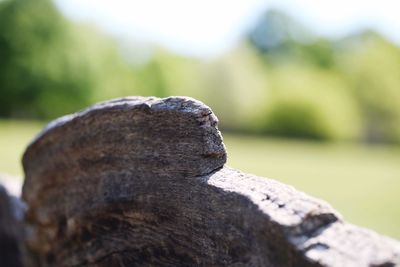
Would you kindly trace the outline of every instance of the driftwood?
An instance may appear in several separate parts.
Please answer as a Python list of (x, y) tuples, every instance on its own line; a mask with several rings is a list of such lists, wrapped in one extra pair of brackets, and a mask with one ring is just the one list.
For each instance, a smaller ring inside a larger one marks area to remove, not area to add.
[(162, 99), (133, 97), (98, 104), (82, 112), (53, 121), (30, 145), (22, 158), (26, 176), (22, 196), (28, 206), (26, 221), (28, 236), (27, 247), (37, 266), (268, 266), (400, 266), (400, 246), (398, 242), (348, 224), (327, 204), (297, 191), (291, 187), (272, 180), (243, 173), (225, 166), (226, 154), (215, 116), (207, 106), (193, 99), (176, 97)]
[(24, 210), (24, 207), (20, 200), (15, 197), (11, 196), (4, 187), (0, 184), (0, 266), (9, 267), (20, 267), (24, 266), (22, 254), (23, 234), (22, 218)]

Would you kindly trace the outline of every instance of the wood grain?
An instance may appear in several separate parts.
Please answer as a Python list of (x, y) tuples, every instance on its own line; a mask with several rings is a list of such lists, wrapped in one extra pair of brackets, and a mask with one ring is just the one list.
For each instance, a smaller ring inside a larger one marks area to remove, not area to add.
[(23, 189), (23, 198), (27, 204), (26, 223), (29, 234), (27, 246), (39, 266), (259, 266), (394, 266), (400, 263), (400, 247), (398, 242), (344, 223), (339, 214), (327, 204), (297, 191), (291, 187), (269, 179), (247, 174), (225, 167), (226, 151), (217, 127), (217, 119), (210, 109), (199, 101), (184, 97), (156, 98), (131, 97), (98, 104), (84, 111), (64, 117), (49, 124), (29, 146), (24, 154), (23, 163), (26, 177)]

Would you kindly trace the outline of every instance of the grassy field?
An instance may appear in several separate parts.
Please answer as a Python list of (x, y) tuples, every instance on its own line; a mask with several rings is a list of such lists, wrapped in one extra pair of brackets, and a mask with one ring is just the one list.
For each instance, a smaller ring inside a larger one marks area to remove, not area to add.
[[(353, 223), (373, 229), (381, 233), (400, 239), (400, 149), (386, 146), (364, 146), (349, 144), (329, 144), (299, 141), (294, 141), (227, 134), (224, 134), (229, 156), (228, 165), (250, 173), (277, 179), (311, 195), (325, 200), (331, 204), (344, 215), (345, 219)], [(0, 172), (21, 175), (20, 159), (26, 146), (33, 137), (41, 128), (43, 124), (32, 122), (0, 121)]]
[(22, 175), (22, 168), (20, 162), (23, 153), (26, 147), (32, 139), (41, 129), (44, 124), (43, 123), (22, 121), (10, 121), (0, 120), (0, 173), (6, 173), (19, 176)]

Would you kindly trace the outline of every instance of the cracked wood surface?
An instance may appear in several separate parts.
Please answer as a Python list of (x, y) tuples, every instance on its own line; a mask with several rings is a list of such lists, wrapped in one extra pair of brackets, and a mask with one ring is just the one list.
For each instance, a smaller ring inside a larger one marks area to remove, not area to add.
[(184, 97), (156, 98), (132, 97), (101, 103), (79, 113), (61, 118), (49, 124), (29, 146), (24, 155), (23, 162), (26, 177), (22, 195), (28, 206), (26, 221), (29, 234), (27, 246), (38, 266), (395, 266), (400, 264), (400, 247), (398, 242), (343, 222), (339, 214), (327, 204), (276, 181), (244, 173), (224, 166), (226, 159), (226, 151), (217, 127), (217, 119), (210, 109), (199, 101)]

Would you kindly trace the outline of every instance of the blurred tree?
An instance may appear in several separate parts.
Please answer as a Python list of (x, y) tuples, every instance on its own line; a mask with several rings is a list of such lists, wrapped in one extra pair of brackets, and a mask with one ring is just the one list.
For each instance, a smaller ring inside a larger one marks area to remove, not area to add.
[(249, 32), (249, 40), (255, 47), (261, 51), (266, 53), (277, 48), (281, 48), (287, 41), (289, 37), (286, 23), (288, 18), (279, 12), (275, 11), (269, 11), (264, 15), (263, 15), (253, 29)]
[[(278, 11), (267, 11), (249, 33), (248, 38), (251, 44), (260, 54), (265, 64), (265, 70), (274, 82), (272, 88), (274, 92), (270, 106), (267, 108), (265, 130), (270, 133), (282, 135), (325, 139), (334, 137), (336, 139), (351, 139), (363, 136), (363, 140), (370, 142), (391, 142), (400, 143), (400, 74), (400, 48), (386, 40), (374, 32), (368, 31), (353, 35), (338, 41), (333, 41), (317, 37), (290, 17)], [(332, 84), (333, 80), (340, 81)]]
[(159, 61), (159, 58), (154, 58), (140, 69), (138, 71), (138, 77), (140, 81), (140, 87), (146, 89), (146, 95), (151, 95), (159, 97), (165, 97), (169, 96), (167, 86), (164, 80), (164, 74), (165, 70), (162, 69), (162, 65)]
[(350, 89), (346, 81), (337, 73), (316, 67), (304, 66), (296, 64), (287, 65), (272, 69), (270, 74), (272, 82), (271, 87), (271, 103), (266, 109), (264, 131), (271, 134), (292, 137), (297, 137), (324, 140), (354, 140), (360, 137), (360, 116), (354, 100), (351, 98)]
[(71, 35), (70, 26), (59, 13), (50, 0), (9, 0), (0, 3), (0, 116), (47, 117), (52, 117), (81, 108), (89, 102), (93, 81), (91, 71), (85, 62), (86, 57), (81, 52)]
[[(72, 112), (93, 102), (126, 95), (153, 95), (161, 97), (169, 95), (189, 95), (208, 103), (217, 113), (226, 129), (325, 140), (353, 140), (361, 137), (370, 142), (400, 142), (400, 48), (371, 32), (355, 35), (340, 41), (334, 41), (318, 37), (290, 17), (278, 11), (268, 11), (250, 31), (246, 40), (223, 56), (210, 60), (201, 60), (177, 55), (161, 49), (152, 49), (151, 55), (139, 64), (133, 64), (129, 58), (122, 56), (116, 42), (91, 27), (74, 24), (61, 16), (50, 0), (0, 0), (0, 116), (49, 118)], [(136, 50), (125, 50), (126, 54), (141, 54)], [(129, 42), (129, 49), (137, 49)]]
[(371, 31), (366, 31), (360, 34), (354, 35), (342, 41), (340, 45), (341, 49), (338, 59), (338, 67), (343, 73), (351, 85), (352, 91), (361, 111), (363, 116), (364, 138), (367, 142), (389, 142), (400, 143), (400, 48), (391, 43), (378, 34)]
[(249, 41), (271, 64), (284, 63), (292, 63), (296, 61), (303, 63), (310, 63), (322, 68), (331, 67), (334, 63), (334, 49), (332, 44), (329, 40), (315, 36), (312, 32), (300, 23), (289, 16), (277, 10), (268, 10), (265, 14), (261, 16), (257, 24), (249, 31), (248, 36)]
[(266, 131), (268, 133), (274, 135), (299, 138), (304, 138), (322, 140), (331, 139), (331, 134), (328, 129), (327, 120), (321, 114), (320, 110), (312, 102), (296, 99), (283, 99), (275, 102), (270, 108), (270, 112), (268, 113)]

